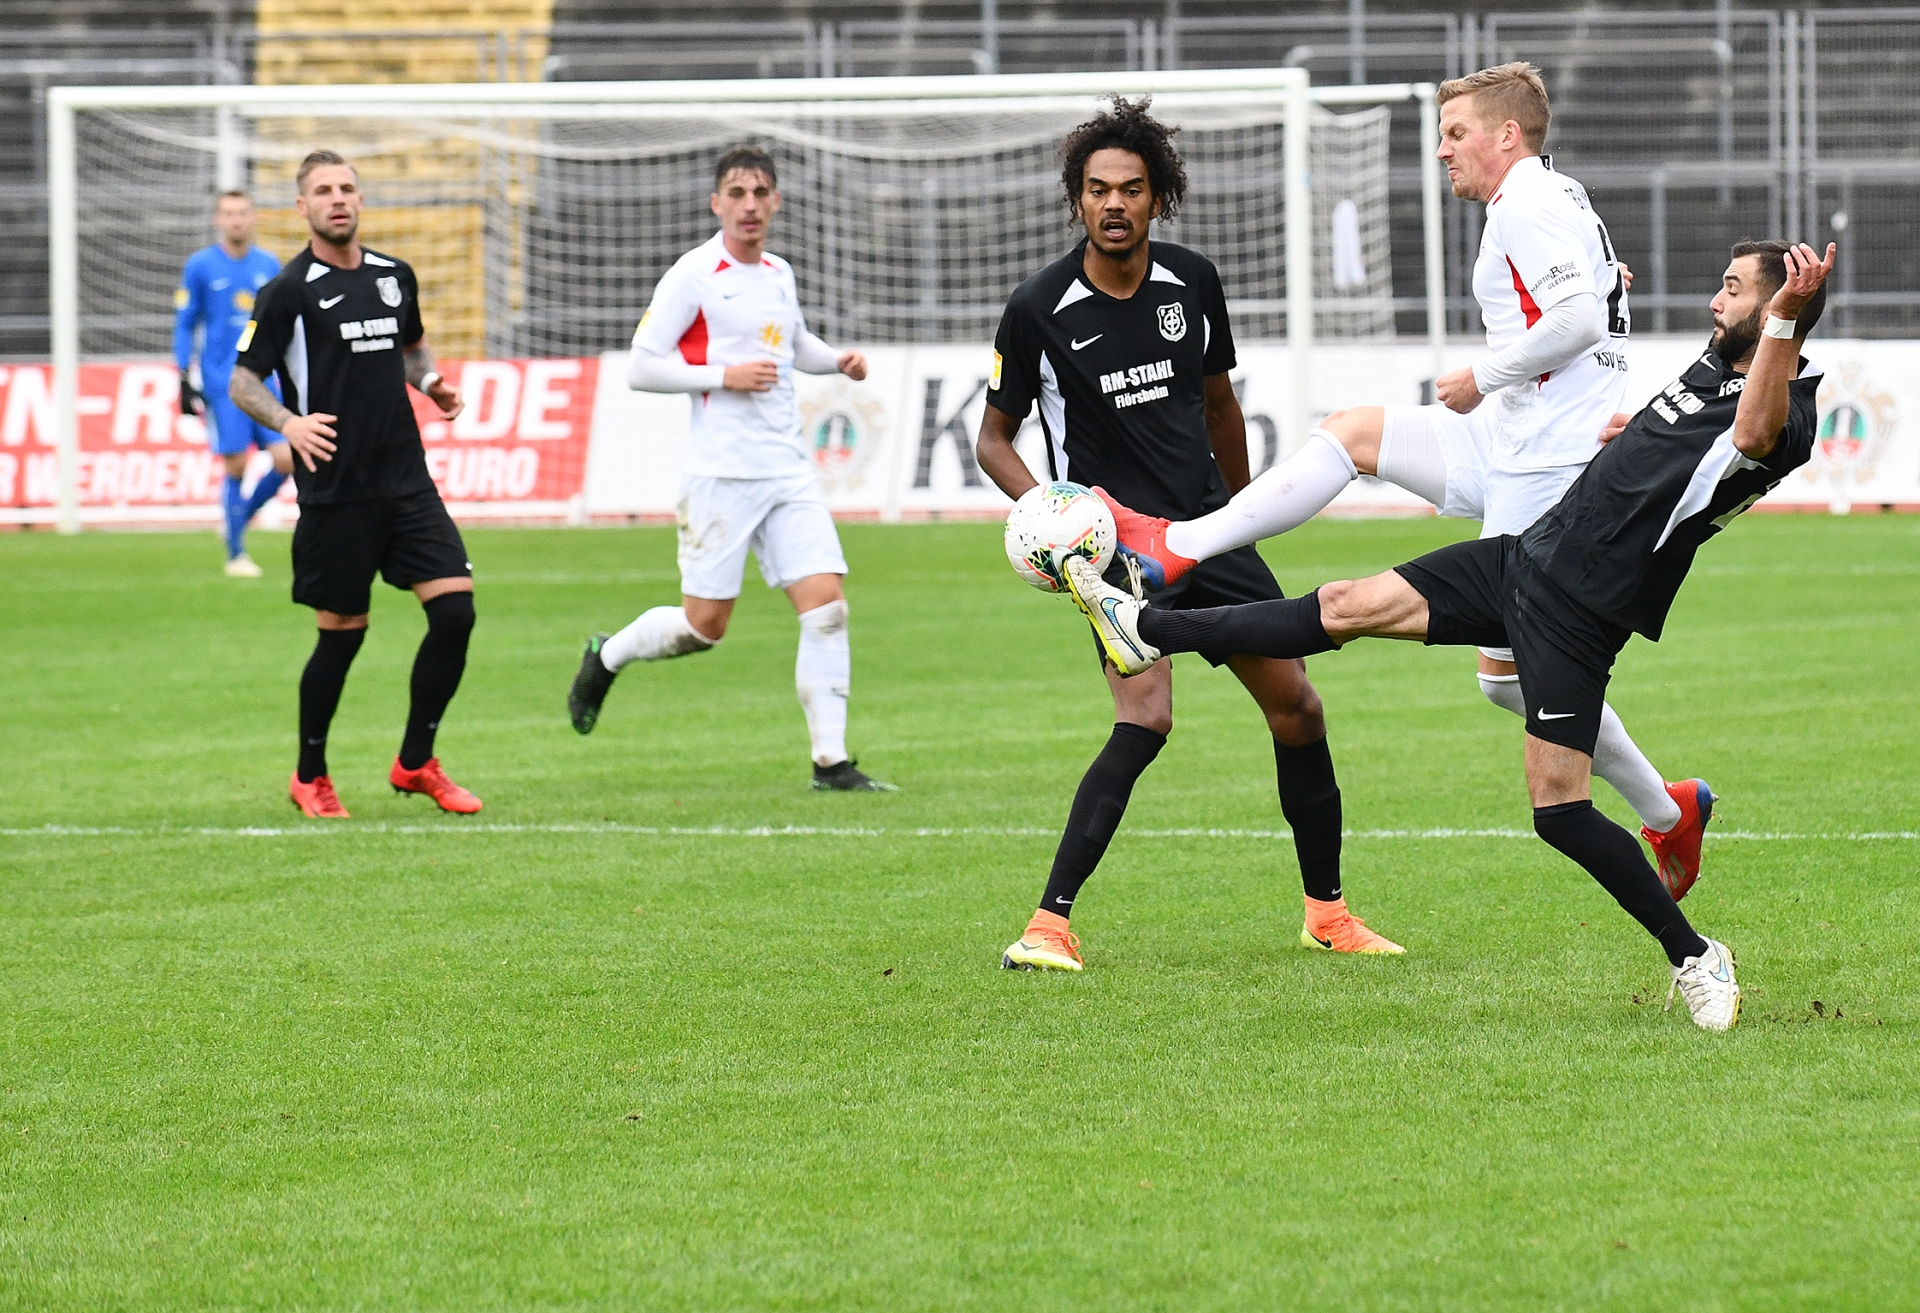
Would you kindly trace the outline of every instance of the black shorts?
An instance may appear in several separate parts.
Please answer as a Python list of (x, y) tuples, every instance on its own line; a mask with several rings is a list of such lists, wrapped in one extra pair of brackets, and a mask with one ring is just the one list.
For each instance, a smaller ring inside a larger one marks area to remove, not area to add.
[(1527, 730), (1534, 737), (1591, 755), (1597, 740), (1611, 666), (1631, 633), (1603, 619), (1537, 570), (1512, 534), (1454, 544), (1395, 569), (1429, 604), (1427, 644), (1512, 648), (1525, 705)]
[(471, 566), (461, 536), (435, 489), (428, 489), (387, 499), (302, 506), (292, 542), (294, 603), (346, 615), (360, 615), (370, 611), (371, 587), (376, 570), (391, 586), (404, 590), (433, 579), (471, 576)]
[[(1285, 595), (1265, 561), (1253, 546), (1245, 546), (1201, 562), (1168, 588), (1149, 594), (1149, 600), (1156, 606), (1172, 610), (1192, 610), (1282, 599)], [(1128, 587), (1124, 563), (1117, 558), (1106, 577), (1122, 589)], [(1225, 664), (1232, 653), (1203, 652), (1199, 654), (1215, 667)], [(1094, 645), (1103, 663), (1107, 659), (1096, 635)]]

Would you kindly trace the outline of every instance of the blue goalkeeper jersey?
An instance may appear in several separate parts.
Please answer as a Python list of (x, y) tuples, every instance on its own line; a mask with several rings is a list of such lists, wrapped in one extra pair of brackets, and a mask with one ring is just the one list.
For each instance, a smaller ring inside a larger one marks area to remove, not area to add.
[(174, 354), (178, 368), (186, 372), (193, 358), (196, 328), (205, 330), (199, 351), (203, 394), (225, 396), (240, 337), (251, 317), (257, 292), (280, 271), (280, 262), (266, 250), (253, 246), (237, 261), (218, 243), (194, 253), (186, 262), (175, 298)]

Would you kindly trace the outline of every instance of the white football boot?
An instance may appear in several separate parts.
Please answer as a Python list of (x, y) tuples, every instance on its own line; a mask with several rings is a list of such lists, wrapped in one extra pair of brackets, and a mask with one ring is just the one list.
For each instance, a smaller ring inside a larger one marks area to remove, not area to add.
[(1672, 968), (1672, 980), (1666, 1006), (1670, 1011), (1675, 991), (1683, 995), (1696, 1026), (1712, 1031), (1727, 1031), (1736, 1023), (1740, 1011), (1741, 993), (1735, 976), (1733, 952), (1725, 945), (1709, 938), (1706, 953), (1686, 958), (1680, 966)]
[(1137, 626), (1138, 616), (1147, 604), (1136, 596), (1107, 584), (1091, 561), (1083, 556), (1071, 555), (1065, 563), (1064, 572), (1070, 593), (1091, 624), (1109, 660), (1123, 677), (1137, 675), (1151, 668), (1161, 657), (1161, 653), (1141, 639)]
[(223, 573), (229, 578), (262, 578), (263, 570), (244, 552), (229, 559), (223, 568)]

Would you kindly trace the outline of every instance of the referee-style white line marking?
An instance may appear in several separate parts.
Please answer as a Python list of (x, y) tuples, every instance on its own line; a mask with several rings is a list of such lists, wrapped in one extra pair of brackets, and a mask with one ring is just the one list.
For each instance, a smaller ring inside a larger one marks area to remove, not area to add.
[[(911, 828), (808, 826), (656, 826), (621, 823), (453, 823), (431, 824), (338, 824), (274, 827), (128, 827), (57, 825), (0, 828), (0, 838), (54, 837), (239, 838), (348, 837), (355, 835), (607, 835), (648, 837), (780, 838), (785, 837), (895, 838), (1057, 838), (1061, 831), (1053, 827), (919, 827)], [(1920, 831), (1790, 832), (1727, 831), (1708, 831), (1707, 840), (1786, 842), (1871, 842), (1920, 840)], [(1534, 839), (1531, 829), (1499, 828), (1348, 829), (1342, 837), (1354, 840)], [(1292, 832), (1284, 829), (1188, 828), (1123, 828), (1118, 836), (1148, 839), (1226, 839), (1291, 840)]]

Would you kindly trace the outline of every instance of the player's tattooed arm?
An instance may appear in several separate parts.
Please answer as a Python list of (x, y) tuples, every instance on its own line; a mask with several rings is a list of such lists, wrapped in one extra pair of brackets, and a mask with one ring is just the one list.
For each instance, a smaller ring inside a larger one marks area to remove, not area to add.
[(451, 420), (461, 412), (464, 404), (459, 391), (447, 384), (437, 371), (435, 358), (424, 336), (414, 343), (403, 348), (403, 359), (408, 384), (430, 398), (440, 408), (442, 419)]
[(337, 436), (331, 425), (337, 416), (323, 413), (296, 415), (268, 390), (260, 376), (244, 366), (235, 365), (230, 379), (229, 397), (237, 407), (257, 422), (281, 434), (311, 473), (317, 469), (316, 461), (330, 461), (336, 448), (332, 439)]
[(229, 398), (243, 412), (258, 423), (276, 432), (280, 431), (287, 420), (295, 417), (293, 412), (281, 403), (265, 385), (262, 379), (247, 367), (235, 365), (230, 375)]
[(976, 448), (976, 458), (981, 468), (1008, 497), (1016, 500), (1038, 482), (1012, 444), (1023, 422), (989, 404), (985, 408)]
[(1237, 493), (1251, 481), (1246, 442), (1246, 422), (1228, 374), (1205, 376), (1205, 420), (1212, 452), (1230, 493)]

